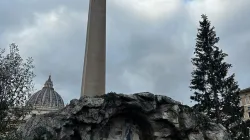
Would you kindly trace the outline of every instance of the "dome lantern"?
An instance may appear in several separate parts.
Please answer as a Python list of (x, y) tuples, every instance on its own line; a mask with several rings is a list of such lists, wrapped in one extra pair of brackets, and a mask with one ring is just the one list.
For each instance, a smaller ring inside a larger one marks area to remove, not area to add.
[(44, 87), (51, 88), (53, 88), (53, 83), (51, 79), (51, 75), (49, 75), (49, 77), (47, 81), (45, 82)]

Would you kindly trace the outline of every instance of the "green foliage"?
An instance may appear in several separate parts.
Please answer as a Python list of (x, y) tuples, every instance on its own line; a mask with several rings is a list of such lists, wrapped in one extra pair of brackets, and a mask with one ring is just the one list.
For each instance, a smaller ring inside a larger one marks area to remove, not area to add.
[(43, 127), (39, 127), (34, 130), (35, 133), (34, 140), (56, 140), (56, 139), (50, 132), (46, 130), (47, 129)]
[(0, 139), (3, 140), (21, 140), (26, 139), (22, 137), (22, 134), (14, 130), (11, 131), (10, 132), (9, 130), (8, 135), (0, 136)]
[(200, 21), (200, 28), (198, 28), (198, 32), (196, 40), (196, 46), (194, 54), (196, 55), (192, 59), (192, 64), (194, 65), (194, 69), (192, 73), (192, 78), (190, 87), (193, 92), (194, 90), (194, 95), (189, 98), (197, 103), (192, 107), (197, 111), (206, 114), (210, 118), (217, 123), (220, 123), (224, 125), (233, 137), (237, 137), (236, 136), (238, 132), (232, 131), (230, 127), (232, 124), (236, 124), (240, 123), (243, 116), (243, 108), (240, 107), (239, 104), (240, 99), (238, 94), (239, 90), (238, 85), (234, 78), (236, 76), (233, 74), (228, 77), (228, 72), (232, 65), (227, 63), (224, 61), (227, 54), (225, 53), (215, 44), (219, 42), (219, 37), (217, 37), (213, 27), (211, 27), (211, 24), (206, 15), (202, 15), (202, 21)]
[(104, 101), (108, 102), (112, 102), (116, 100), (117, 96), (118, 95), (114, 92), (110, 92), (102, 96), (104, 99)]
[(103, 96), (105, 102), (110, 105), (114, 104), (117, 99), (117, 93), (113, 92), (110, 92), (104, 95)]
[(235, 135), (235, 140), (249, 140), (249, 131), (250, 133), (248, 125), (249, 126), (250, 126), (249, 121), (243, 122), (245, 121), (240, 121), (242, 122), (237, 123), (235, 126), (231, 127), (230, 132), (231, 130), (231, 133)]
[(191, 117), (194, 118), (194, 119), (196, 122), (194, 130), (199, 130), (197, 129), (204, 130), (209, 130), (211, 127), (211, 123), (210, 125), (211, 119), (204, 115), (200, 112), (199, 112), (193, 108), (189, 108), (191, 107), (185, 105), (181, 105), (180, 108), (181, 113), (189, 112)]
[(14, 44), (10, 44), (10, 52), (6, 54), (5, 53), (5, 49), (0, 49), (0, 135), (4, 135), (6, 132), (11, 131), (15, 129), (17, 124), (19, 123), (30, 110), (30, 106), (25, 106), (25, 102), (28, 98), (30, 91), (32, 91), (33, 87), (32, 80), (35, 75), (34, 74), (32, 70), (34, 67), (32, 63), (33, 62), (32, 58), (28, 58), (25, 63), (19, 53), (18, 46)]

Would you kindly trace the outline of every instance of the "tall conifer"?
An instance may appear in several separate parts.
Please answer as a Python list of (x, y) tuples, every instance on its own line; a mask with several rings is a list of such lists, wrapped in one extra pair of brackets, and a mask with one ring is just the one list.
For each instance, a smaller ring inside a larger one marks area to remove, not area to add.
[(234, 78), (234, 74), (228, 77), (228, 70), (233, 66), (225, 62), (224, 60), (228, 55), (225, 53), (215, 44), (219, 42), (219, 37), (216, 36), (215, 28), (210, 26), (211, 24), (206, 15), (202, 15), (202, 21), (200, 21), (200, 28), (198, 28), (198, 32), (196, 40), (196, 45), (195, 49), (194, 56), (191, 61), (194, 66), (194, 70), (191, 74), (192, 78), (190, 87), (193, 92), (194, 90), (194, 95), (189, 98), (196, 102), (194, 109), (205, 114), (214, 121), (221, 124), (225, 126), (230, 134), (235, 138), (240, 136), (241, 138), (246, 137), (241, 134), (237, 135), (240, 134), (233, 129), (232, 128), (232, 124), (237, 125), (242, 123), (242, 118), (243, 114), (242, 109), (239, 105), (240, 98), (238, 94), (239, 90), (237, 82), (235, 82)]

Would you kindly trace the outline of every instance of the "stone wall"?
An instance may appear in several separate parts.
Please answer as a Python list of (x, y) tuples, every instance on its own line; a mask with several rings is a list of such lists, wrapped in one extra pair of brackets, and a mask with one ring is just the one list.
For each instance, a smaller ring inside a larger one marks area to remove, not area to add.
[(195, 113), (192, 109), (177, 102), (166, 96), (155, 95), (150, 93), (139, 93), (131, 95), (117, 94), (111, 93), (113, 94), (108, 94), (101, 97), (92, 97), (94, 98), (83, 97), (79, 100), (74, 99), (64, 108), (59, 111), (37, 116), (31, 118), (23, 125), (19, 129), (19, 131), (26, 140), (31, 140), (37, 137), (43, 137), (47, 139), (70, 140), (230, 140), (229, 136), (226, 132), (225, 128), (219, 124), (214, 124), (207, 118), (199, 113)]
[(32, 109), (30, 113), (29, 113), (25, 116), (24, 120), (28, 120), (30, 118), (35, 115), (40, 115), (48, 113), (57, 111), (59, 109), (55, 108), (47, 108), (43, 107), (43, 109), (41, 106), (40, 108), (36, 108)]

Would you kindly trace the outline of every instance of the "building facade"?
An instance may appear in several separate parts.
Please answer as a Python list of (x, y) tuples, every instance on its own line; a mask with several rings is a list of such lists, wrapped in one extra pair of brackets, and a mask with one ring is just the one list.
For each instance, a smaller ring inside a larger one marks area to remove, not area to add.
[(241, 90), (239, 94), (241, 100), (240, 101), (240, 106), (243, 106), (244, 108), (244, 120), (246, 120), (250, 119), (250, 88), (246, 88), (246, 89)]

